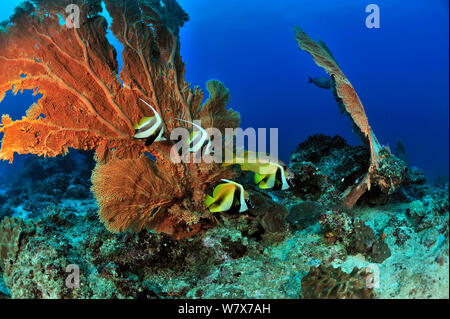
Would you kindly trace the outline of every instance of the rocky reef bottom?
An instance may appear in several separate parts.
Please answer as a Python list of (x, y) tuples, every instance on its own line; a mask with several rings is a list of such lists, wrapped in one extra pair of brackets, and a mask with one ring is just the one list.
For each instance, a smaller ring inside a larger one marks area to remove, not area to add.
[[(148, 232), (111, 234), (97, 218), (98, 208), (85, 183), (85, 163), (69, 173), (59, 159), (52, 170), (43, 160), (32, 160), (25, 169), (51, 171), (52, 175), (30, 176), (29, 184), (9, 188), (0, 194), (0, 298), (275, 298), (449, 298), (449, 227), (448, 182), (428, 185), (418, 169), (408, 168), (403, 186), (395, 193), (374, 201), (374, 197), (362, 198), (355, 208), (347, 210), (334, 207), (334, 192), (363, 172), (367, 154), (361, 147), (351, 147), (340, 139), (316, 136), (311, 143), (301, 144), (290, 160), (300, 186), (290, 192), (264, 192), (248, 187), (257, 204), (254, 212), (237, 216), (222, 215), (218, 226), (197, 237), (183, 240), (173, 240), (167, 235)], [(37, 195), (29, 185), (41, 189)]]

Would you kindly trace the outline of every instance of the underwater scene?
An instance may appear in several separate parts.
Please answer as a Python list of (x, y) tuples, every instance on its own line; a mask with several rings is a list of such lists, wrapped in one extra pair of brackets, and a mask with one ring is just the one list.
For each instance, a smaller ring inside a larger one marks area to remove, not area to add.
[[(350, 0), (213, 0), (3, 0), (0, 7), (0, 299), (92, 299), (238, 300), (319, 299), (449, 299), (449, 9), (447, 0), (374, 1)], [(213, 316), (212, 309), (191, 306), (186, 302), (177, 312)], [(256, 303), (255, 307), (240, 306), (234, 313), (259, 314), (271, 309)]]

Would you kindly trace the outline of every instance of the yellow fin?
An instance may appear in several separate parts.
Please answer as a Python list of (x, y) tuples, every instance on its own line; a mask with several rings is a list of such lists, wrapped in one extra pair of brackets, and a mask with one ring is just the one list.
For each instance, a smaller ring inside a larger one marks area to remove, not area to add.
[(272, 189), (275, 185), (276, 176), (277, 175), (273, 174), (271, 175), (265, 176), (269, 178), (266, 178), (259, 183), (259, 188), (264, 189)]
[(212, 205), (211, 205), (210, 209), (211, 213), (222, 212), (230, 210), (233, 204), (234, 194), (234, 192), (228, 192), (222, 197)]
[(223, 183), (225, 184), (221, 184), (216, 187), (213, 192), (213, 197), (216, 198), (228, 192), (234, 192), (235, 188), (236, 190), (236, 185), (229, 183)]
[(208, 195), (206, 195), (205, 202), (205, 206), (208, 207), (212, 205), (215, 201), (215, 200), (212, 196)]
[(194, 139), (198, 134), (202, 134), (201, 133), (200, 131), (192, 131), (190, 135), (190, 139), (191, 141), (194, 140)]
[(143, 117), (139, 122), (135, 124), (133, 128), (136, 130), (143, 126), (146, 122), (154, 118), (155, 117)]
[(236, 185), (229, 183), (224, 184), (220, 184), (214, 189), (213, 196), (206, 197), (205, 204), (211, 204), (207, 206), (212, 213), (227, 211), (232, 207), (233, 203), (234, 193), (236, 189)]
[(260, 183), (265, 177), (264, 175), (261, 175), (257, 173), (255, 173), (254, 176), (254, 180), (256, 184)]

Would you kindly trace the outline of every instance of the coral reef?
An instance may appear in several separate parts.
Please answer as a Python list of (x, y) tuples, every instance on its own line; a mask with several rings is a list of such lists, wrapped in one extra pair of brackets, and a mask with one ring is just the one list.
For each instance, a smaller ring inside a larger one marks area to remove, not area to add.
[(354, 255), (360, 253), (367, 257), (368, 261), (376, 263), (381, 263), (391, 256), (391, 253), (388, 245), (382, 239), (377, 237), (372, 229), (360, 220), (356, 220), (353, 224), (354, 226), (353, 233), (350, 239), (349, 244), (347, 250), (350, 254)]
[(35, 230), (33, 223), (25, 221), (25, 222), (21, 219), (11, 219), (7, 217), (2, 220), (0, 227), (0, 271), (4, 269), (11, 262), (15, 259), (16, 255), (21, 248), (21, 242), (25, 236), (32, 234)]
[(353, 219), (347, 214), (343, 212), (330, 211), (323, 215), (319, 216), (319, 222), (323, 230), (324, 235), (328, 242), (333, 243), (340, 242), (338, 243), (343, 243), (346, 248), (351, 242), (350, 241), (352, 235), (354, 231)]
[(305, 142), (301, 143), (291, 155), (290, 160), (290, 168), (295, 173), (293, 193), (301, 198), (306, 199), (303, 194), (309, 197), (308, 199), (321, 201), (332, 200), (336, 206), (340, 203), (340, 194), (348, 188), (358, 182), (364, 175), (368, 168), (368, 162), (370, 157), (369, 150), (363, 146), (351, 147), (341, 136), (330, 137), (318, 134), (310, 137)]
[(252, 207), (246, 212), (235, 215), (223, 214), (219, 217), (225, 226), (241, 231), (243, 235), (252, 238), (269, 242), (278, 241), (283, 238), (287, 230), (287, 226), (285, 220), (288, 214), (287, 209), (282, 205), (276, 202), (268, 195), (258, 190), (250, 190), (249, 193), (251, 197)]
[[(358, 245), (364, 250), (369, 242), (383, 238), (392, 256), (377, 264), (380, 271), (380, 286), (372, 291), (379, 298), (448, 298), (448, 203), (448, 189), (429, 186), (430, 192), (417, 203), (392, 203), (378, 207), (360, 206), (348, 213), (340, 212), (326, 213), (329, 226), (319, 226), (324, 217), (307, 219), (301, 213), (298, 226), (290, 230), (273, 228), (264, 229), (261, 218), (253, 208), (250, 214), (222, 215), (221, 226), (207, 230), (203, 236), (177, 240), (167, 235), (148, 232), (114, 234), (106, 230), (97, 217), (97, 207), (93, 198), (78, 200), (62, 199), (60, 203), (48, 207), (42, 214), (2, 221), (2, 225), (34, 225), (34, 231), (23, 233), (15, 249), (14, 257), (2, 271), (4, 281), (8, 289), (0, 289), (0, 293), (10, 298), (300, 298), (315, 298), (314, 293), (302, 288), (302, 282), (318, 279), (314, 274), (315, 266), (341, 268), (331, 273), (324, 270), (325, 282), (332, 284), (355, 297), (363, 291), (354, 289), (360, 280), (350, 275), (355, 266), (361, 270), (360, 275), (375, 260), (369, 261), (372, 251), (360, 252), (353, 256), (347, 251), (354, 238), (355, 225), (361, 224), (364, 235)], [(65, 269), (69, 265), (77, 265), (80, 269), (80, 288), (68, 289), (65, 284), (68, 274)], [(258, 192), (260, 200), (267, 208), (266, 214), (278, 215), (283, 205), (277, 204), (264, 193)], [(319, 202), (302, 202), (296, 198), (290, 210), (308, 210), (312, 208), (321, 211)], [(425, 218), (413, 227), (407, 210), (425, 213)], [(325, 234), (331, 232), (344, 240), (333, 240)], [(280, 231), (269, 234), (268, 229)], [(328, 290), (330, 298), (335, 290)], [(278, 242), (272, 239), (278, 234)], [(286, 216), (286, 210), (280, 214)]]
[(308, 227), (315, 224), (319, 218), (325, 214), (325, 209), (319, 202), (309, 201), (305, 201), (294, 205), (290, 208), (288, 216), (286, 218), (286, 222), (292, 225), (294, 229), (298, 229), (300, 230)]
[[(300, 28), (296, 27), (294, 31), (299, 48), (310, 54), (313, 58), (316, 64), (324, 69), (331, 77), (334, 83), (333, 92), (341, 112), (346, 114), (352, 119), (355, 130), (370, 149), (370, 158), (368, 172), (354, 185), (350, 186), (343, 192), (342, 196), (343, 204), (350, 209), (367, 191), (369, 191), (375, 186), (381, 194), (390, 194), (398, 188), (402, 183), (404, 178), (402, 170), (402, 166), (407, 166), (403, 162), (392, 155), (389, 150), (381, 147), (370, 126), (363, 106), (355, 90), (350, 82), (340, 68), (330, 50), (322, 40), (317, 42), (312, 39)], [(394, 168), (390, 167), (394, 164)]]
[(333, 244), (337, 242), (343, 244), (348, 254), (352, 255), (361, 254), (370, 262), (381, 263), (391, 256), (391, 253), (389, 247), (382, 238), (377, 237), (373, 229), (367, 225), (362, 220), (351, 218), (346, 212), (329, 212), (319, 217), (319, 222), (322, 228), (324, 235), (328, 242)]
[(340, 269), (334, 269), (332, 266), (326, 267), (321, 266), (312, 268), (310, 272), (302, 280), (302, 291), (304, 298), (309, 299), (374, 299), (375, 297), (372, 288), (367, 288), (367, 280), (368, 274), (365, 269), (357, 269), (356, 266), (350, 274), (345, 273)]
[[(354, 89), (323, 42), (315, 42), (300, 29), (296, 29), (297, 41), (332, 78), (335, 97), (342, 112), (350, 116), (365, 145), (351, 146), (340, 136), (313, 135), (292, 153), (289, 176), (290, 190), (261, 189), (255, 185), (252, 174), (214, 164), (202, 163), (174, 163), (171, 159), (173, 143), (168, 138), (172, 129), (185, 125), (185, 121), (201, 120), (203, 128), (236, 128), (240, 122), (239, 113), (227, 108), (229, 90), (218, 80), (207, 81), (208, 99), (203, 103), (203, 92), (186, 82), (180, 52), (179, 30), (189, 18), (175, 0), (103, 0), (112, 20), (111, 30), (123, 46), (123, 67), (119, 75), (115, 49), (106, 40), (107, 21), (100, 13), (102, 9), (99, 0), (73, 0), (81, 9), (81, 28), (68, 29), (58, 21), (67, 3), (61, 0), (35, 0), (24, 2), (6, 24), (0, 24), (0, 101), (11, 88), (15, 94), (29, 88), (42, 96), (20, 120), (14, 121), (7, 115), (3, 116), (0, 132), (4, 135), (0, 152), (0, 159), (12, 161), (16, 153), (40, 155), (29, 159), (16, 179), (0, 184), (0, 298), (83, 298), (152, 299), (191, 298), (449, 298), (449, 215), (448, 182), (427, 184), (422, 171), (408, 166), (379, 144), (369, 125), (363, 106)], [(204, 205), (205, 197), (221, 180), (235, 177), (249, 194), (248, 210), (240, 213), (228, 211), (212, 215)], [(161, 119), (166, 140), (149, 144), (134, 137), (134, 123), (152, 115), (140, 99), (153, 105)], [(79, 270), (79, 281), (71, 276), (70, 268)], [(379, 276), (373, 288), (371, 276)]]
[[(300, 144), (290, 157), (290, 169), (295, 173), (293, 193), (303, 199), (317, 200), (323, 202), (330, 208), (341, 206), (341, 194), (347, 190), (357, 185), (364, 179), (369, 167), (370, 152), (366, 146), (349, 146), (341, 136), (330, 137), (320, 134), (309, 137), (307, 141)], [(366, 192), (359, 197), (357, 204), (383, 205), (387, 203), (393, 193), (403, 185), (407, 185), (408, 176), (412, 177), (403, 161), (393, 158), (388, 150), (383, 148), (379, 152), (379, 166), (376, 173), (385, 176), (382, 183), (381, 179)]]
[(74, 200), (80, 200), (93, 197), (90, 191), (91, 184), (89, 179), (95, 163), (90, 153), (82, 154), (74, 151), (65, 156), (60, 156), (53, 158), (31, 157), (26, 161), (20, 174), (8, 180), (8, 184), (5, 188), (4, 195), (0, 195), (0, 216), (10, 216), (14, 214), (39, 216), (45, 210), (47, 206), (58, 203), (65, 199)]
[[(83, 22), (80, 27), (71, 29), (59, 23), (58, 13), (64, 12), (66, 1), (38, 1), (34, 6), (28, 1), (27, 10), (21, 10), (11, 18), (12, 25), (0, 34), (0, 101), (11, 87), (15, 93), (29, 88), (42, 95), (21, 120), (14, 121), (7, 115), (3, 116), (0, 131), (4, 133), (0, 155), (0, 159), (12, 161), (15, 153), (54, 156), (67, 153), (69, 148), (95, 151), (98, 164), (93, 180), (93, 190), (101, 206), (100, 217), (111, 231), (139, 230), (143, 227), (169, 233), (178, 238), (193, 235), (212, 223), (212, 218), (203, 218), (208, 213), (202, 205), (206, 186), (230, 176), (230, 172), (218, 165), (204, 164), (175, 165), (170, 162), (170, 141), (148, 146), (142, 141), (134, 138), (133, 124), (148, 114), (148, 108), (139, 100), (150, 101), (160, 115), (167, 132), (184, 124), (176, 119), (201, 120), (205, 128), (213, 126), (220, 129), (238, 127), (240, 120), (239, 114), (225, 108), (229, 98), (228, 90), (218, 81), (207, 82), (210, 97), (202, 106), (203, 93), (198, 88), (190, 89), (184, 78), (184, 66), (180, 56), (178, 33), (181, 26), (188, 20), (188, 16), (174, 0), (154, 1), (103, 1), (113, 20), (111, 30), (124, 47), (123, 56), (124, 65), (119, 75), (115, 50), (106, 38), (107, 21), (99, 13), (101, 7), (96, 0), (73, 2), (80, 7), (80, 18)], [(159, 195), (149, 194), (117, 200), (113, 194), (123, 192), (118, 183), (139, 188), (142, 182), (139, 174), (135, 173), (132, 180), (125, 176), (128, 172), (125, 166), (138, 168), (149, 175), (144, 183), (159, 184)], [(156, 159), (156, 164), (145, 157), (148, 152)], [(150, 205), (137, 200), (145, 200), (155, 195)], [(115, 184), (107, 184), (103, 179), (111, 180), (114, 174)], [(163, 186), (170, 181), (174, 191)], [(77, 193), (78, 189), (70, 189), (71, 194)], [(168, 180), (168, 176), (177, 177)]]

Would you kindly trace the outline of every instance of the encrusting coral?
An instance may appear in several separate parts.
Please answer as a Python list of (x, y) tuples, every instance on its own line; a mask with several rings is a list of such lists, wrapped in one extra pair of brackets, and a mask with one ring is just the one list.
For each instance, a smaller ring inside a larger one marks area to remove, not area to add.
[(368, 288), (367, 282), (369, 275), (365, 269), (359, 269), (355, 267), (350, 274), (345, 273), (339, 268), (336, 269), (331, 266), (327, 267), (321, 265), (318, 267), (313, 267), (308, 274), (302, 278), (302, 292), (305, 299), (374, 299), (375, 295), (372, 288)]
[(31, 234), (35, 231), (35, 227), (32, 222), (24, 221), (21, 219), (12, 218), (5, 217), (0, 224), (0, 272), (4, 269), (6, 264), (9, 260), (14, 259), (16, 254), (20, 250), (21, 239), (27, 234)]
[(324, 69), (331, 77), (334, 83), (333, 92), (340, 108), (341, 112), (347, 114), (353, 122), (355, 128), (355, 132), (358, 132), (362, 139), (370, 147), (370, 164), (367, 174), (353, 186), (349, 187), (342, 195), (343, 203), (346, 207), (352, 207), (358, 200), (363, 195), (373, 187), (378, 187), (382, 193), (390, 194), (402, 183), (406, 173), (406, 165), (400, 170), (400, 174), (395, 174), (394, 178), (387, 172), (383, 170), (392, 161), (400, 162), (400, 160), (395, 158), (387, 149), (382, 147), (378, 141), (370, 126), (361, 101), (352, 85), (340, 68), (330, 50), (323, 41), (315, 41), (308, 36), (300, 27), (296, 27), (294, 30), (299, 48), (309, 53), (313, 58), (316, 64)]
[[(203, 128), (236, 128), (240, 121), (239, 113), (225, 109), (230, 94), (221, 82), (213, 80), (206, 84), (210, 97), (202, 106), (203, 92), (197, 88), (191, 89), (184, 78), (185, 68), (180, 56), (179, 29), (189, 18), (175, 0), (152, 1), (148, 0), (131, 1), (105, 0), (104, 3), (113, 20), (111, 30), (123, 46), (123, 68), (118, 75), (117, 53), (106, 37), (107, 20), (100, 14), (101, 0), (71, 1), (80, 7), (80, 28), (70, 28), (60, 24), (60, 16), (64, 14), (67, 1), (57, 0), (35, 0), (27, 3), (11, 17), (11, 24), (0, 35), (0, 102), (11, 88), (15, 94), (28, 88), (43, 96), (27, 112), (21, 120), (14, 121), (7, 115), (3, 116), (0, 131), (4, 133), (0, 154), (0, 159), (12, 162), (15, 154), (33, 154), (52, 157), (67, 153), (69, 148), (95, 150), (98, 163), (93, 176), (93, 190), (101, 208), (100, 217), (111, 231), (138, 230), (145, 228), (168, 233), (178, 238), (191, 236), (210, 223), (212, 218), (203, 206), (205, 188), (223, 178), (230, 178), (231, 171), (214, 164), (173, 164), (170, 159), (171, 142), (156, 143), (145, 147), (145, 142), (133, 138), (133, 125), (145, 116), (153, 116), (141, 99), (152, 104), (161, 117), (167, 135), (173, 128), (185, 126), (178, 119), (201, 120)], [(145, 156), (150, 153), (157, 163)]]

